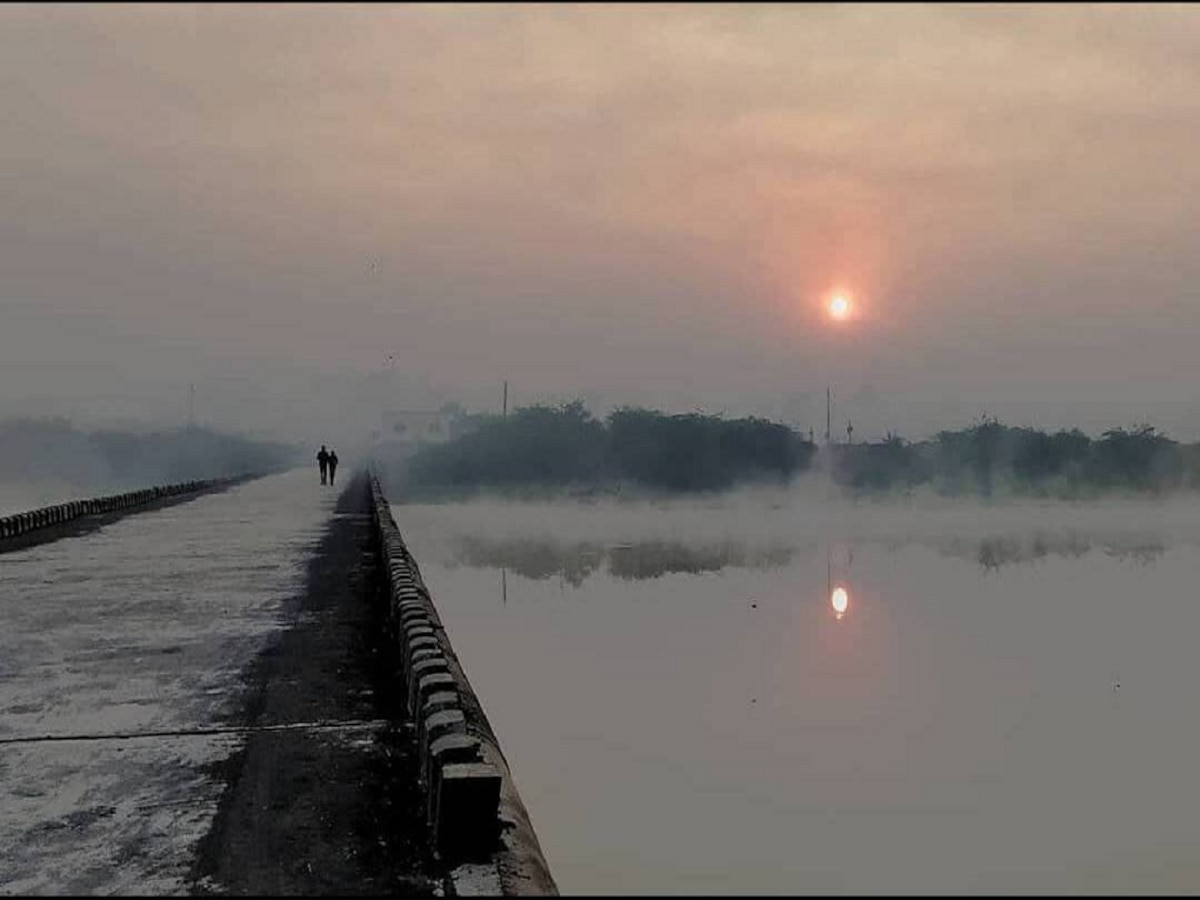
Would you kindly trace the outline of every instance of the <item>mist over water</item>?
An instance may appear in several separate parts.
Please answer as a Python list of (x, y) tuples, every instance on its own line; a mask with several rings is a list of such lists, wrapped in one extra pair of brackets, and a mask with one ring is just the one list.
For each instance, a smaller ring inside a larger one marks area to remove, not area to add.
[(394, 503), (393, 511), (500, 739), (563, 892), (651, 893), (1057, 892), (1179, 891), (1200, 884), (1199, 845), (1188, 838), (1196, 796), (1190, 762), (1200, 751), (1200, 727), (1186, 714), (1200, 669), (1190, 637), (1199, 626), (1200, 503), (1184, 494), (1161, 500), (979, 502), (930, 494), (871, 501), (842, 498), (827, 481), (809, 477), (785, 489), (751, 489), (698, 498), (506, 502), (496, 498), (437, 504)]

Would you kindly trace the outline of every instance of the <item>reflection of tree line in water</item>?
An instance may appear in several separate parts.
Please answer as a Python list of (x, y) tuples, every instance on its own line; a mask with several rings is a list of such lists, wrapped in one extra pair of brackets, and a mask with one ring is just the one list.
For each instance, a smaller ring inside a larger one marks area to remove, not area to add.
[(794, 557), (798, 548), (780, 545), (752, 548), (736, 542), (695, 545), (666, 541), (652, 541), (622, 544), (608, 544), (593, 542), (562, 543), (550, 541), (523, 539), (493, 541), (470, 536), (461, 536), (455, 542), (456, 558), (459, 563), (478, 568), (503, 568), (530, 579), (539, 580), (557, 576), (574, 587), (579, 587), (587, 577), (600, 570), (623, 580), (646, 580), (669, 574), (717, 572), (725, 568), (771, 568), (784, 565)]
[(948, 555), (975, 559), (985, 570), (996, 571), (1006, 565), (1029, 563), (1051, 556), (1079, 558), (1096, 549), (1111, 557), (1144, 565), (1154, 562), (1165, 552), (1166, 545), (1163, 540), (1146, 536), (1136, 537), (1115, 537), (1092, 541), (1075, 531), (1056, 535), (1037, 531), (1030, 539), (1023, 539), (1013, 536), (993, 536), (976, 541), (960, 538), (951, 540), (942, 549)]
[[(670, 574), (697, 574), (718, 572), (726, 568), (765, 569), (782, 567), (792, 561), (802, 548), (780, 544), (754, 547), (733, 541), (705, 544), (687, 544), (675, 541), (650, 541), (616, 544), (525, 539), (492, 540), (462, 534), (454, 541), (454, 563), (476, 568), (499, 568), (536, 581), (556, 577), (577, 588), (591, 575), (603, 571), (622, 580), (647, 580)], [(1096, 549), (1111, 557), (1144, 565), (1155, 562), (1167, 549), (1163, 539), (1145, 536), (1092, 539), (1073, 531), (1056, 534), (1038, 531), (1028, 538), (1000, 534), (979, 539), (960, 538), (931, 542), (943, 555), (974, 560), (986, 571), (997, 571), (1004, 566), (1030, 563), (1052, 556), (1077, 559)], [(907, 539), (882, 542), (894, 549), (914, 541)]]

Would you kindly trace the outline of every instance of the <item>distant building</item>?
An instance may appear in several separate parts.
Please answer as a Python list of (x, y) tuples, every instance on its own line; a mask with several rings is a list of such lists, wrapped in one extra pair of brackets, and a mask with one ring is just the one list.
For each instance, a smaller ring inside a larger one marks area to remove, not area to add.
[(412, 444), (442, 443), (450, 438), (453, 412), (449, 410), (390, 410), (383, 414), (382, 440), (389, 442), (396, 442)]

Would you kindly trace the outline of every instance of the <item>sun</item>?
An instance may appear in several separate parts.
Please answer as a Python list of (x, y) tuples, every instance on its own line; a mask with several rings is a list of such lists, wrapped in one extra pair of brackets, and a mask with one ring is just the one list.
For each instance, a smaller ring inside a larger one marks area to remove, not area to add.
[(830, 300), (828, 304), (828, 310), (831, 317), (836, 320), (845, 320), (850, 314), (851, 306), (849, 298), (844, 293), (836, 293)]

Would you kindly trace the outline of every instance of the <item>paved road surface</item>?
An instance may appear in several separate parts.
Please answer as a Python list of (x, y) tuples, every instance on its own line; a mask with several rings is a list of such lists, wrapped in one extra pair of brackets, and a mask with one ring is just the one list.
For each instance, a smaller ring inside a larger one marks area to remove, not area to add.
[[(0, 893), (183, 893), (198, 889), (245, 890), (257, 875), (222, 866), (221, 841), (246, 830), (246, 792), (268, 790), (254, 781), (299, 764), (297, 755), (278, 757), (279, 747), (305, 748), (309, 762), (345, 764), (356, 757), (336, 748), (359, 747), (359, 768), (386, 756), (397, 729), (370, 723), (384, 716), (355, 656), (370, 650), (356, 634), (367, 626), (366, 602), (332, 631), (343, 643), (294, 639), (340, 617), (321, 605), (337, 605), (370, 587), (361, 572), (354, 583), (331, 575), (331, 566), (346, 566), (366, 535), (360, 519), (333, 515), (340, 488), (321, 488), (313, 472), (297, 471), (252, 482), (190, 502), (122, 519), (93, 533), (7, 554), (0, 561)], [(329, 866), (330, 849), (315, 841), (312, 852), (326, 864), (323, 875), (291, 850), (299, 871), (290, 883), (272, 882), (288, 892), (342, 891), (363, 874), (353, 868)], [(308, 772), (316, 784), (338, 786), (337, 773)], [(241, 861), (253, 868), (272, 864), (261, 854)], [(340, 532), (342, 549), (334, 560), (327, 546)], [(352, 695), (368, 698), (352, 709), (337, 701)], [(341, 678), (340, 692), (329, 690), (328, 669)], [(326, 814), (317, 796), (307, 802), (318, 818)], [(265, 763), (270, 769), (246, 777), (247, 766)], [(303, 778), (292, 771), (291, 794), (301, 789)], [(252, 826), (280, 818), (268, 809)], [(295, 649), (306, 652), (307, 665), (296, 665)], [(328, 695), (320, 703), (310, 700), (314, 688)], [(277, 749), (263, 756), (264, 741)], [(403, 859), (405, 872), (418, 863)]]

